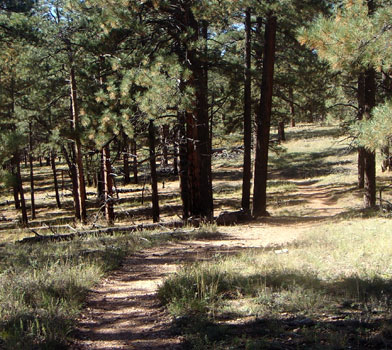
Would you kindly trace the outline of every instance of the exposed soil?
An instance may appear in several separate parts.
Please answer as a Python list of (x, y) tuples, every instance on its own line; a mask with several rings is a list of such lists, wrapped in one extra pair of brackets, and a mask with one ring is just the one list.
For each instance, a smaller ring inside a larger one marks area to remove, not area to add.
[(328, 190), (322, 189), (311, 183), (304, 182), (297, 189), (307, 201), (306, 208), (311, 209), (311, 215), (300, 217), (270, 217), (243, 225), (219, 228), (220, 235), (207, 240), (187, 240), (171, 243), (136, 254), (127, 258), (120, 269), (109, 276), (90, 293), (85, 311), (81, 317), (77, 333), (79, 340), (73, 345), (73, 349), (98, 349), (102, 350), (117, 349), (181, 349), (183, 339), (171, 331), (172, 319), (160, 304), (156, 294), (157, 288), (168, 275), (173, 273), (185, 263), (209, 258), (218, 255), (238, 254), (241, 250), (252, 248), (269, 247), (276, 249), (283, 248), (299, 238), (304, 231), (308, 230), (314, 225), (343, 211), (332, 196), (328, 194)]

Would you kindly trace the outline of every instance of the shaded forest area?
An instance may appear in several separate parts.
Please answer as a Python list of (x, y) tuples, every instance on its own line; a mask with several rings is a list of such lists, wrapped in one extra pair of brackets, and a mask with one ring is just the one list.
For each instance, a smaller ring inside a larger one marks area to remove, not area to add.
[[(212, 220), (214, 215), (212, 156), (233, 149), (220, 149), (221, 138), (234, 133), (243, 134), (243, 140), (234, 146), (243, 153), (241, 202), (241, 215), (246, 218), (268, 215), (266, 194), (269, 152), (279, 150), (279, 144), (285, 140), (285, 125), (306, 121), (339, 121), (358, 152), (358, 186), (365, 188), (364, 207), (376, 206), (375, 149), (380, 146), (384, 155), (384, 168), (389, 167), (389, 97), (390, 93), (389, 22), (390, 5), (382, 1), (273, 1), (264, 3), (257, 1), (126, 1), (121, 3), (101, 1), (8, 1), (1, 2), (1, 58), (0, 92), (1, 120), (0, 127), (1, 147), (0, 151), (2, 187), (14, 197), (4, 199), (2, 205), (12, 202), (23, 226), (34, 221), (43, 203), (36, 203), (36, 195), (52, 182), (55, 189), (54, 196), (44, 202), (59, 209), (70, 206), (63, 194), (69, 195), (70, 183), (75, 220), (92, 223), (100, 210), (109, 226), (123, 216), (118, 192), (131, 182), (140, 183), (147, 200), (152, 200), (152, 221), (159, 222), (161, 213), (157, 178), (164, 173), (179, 177), (180, 184), (181, 210), (175, 213), (183, 219)], [(278, 138), (270, 139), (270, 128), (278, 129)], [(40, 171), (42, 162), (51, 167), (51, 173)], [(139, 176), (140, 170), (148, 165), (148, 175)], [(22, 166), (29, 168), (29, 176), (22, 176)], [(12, 217), (3, 214), (3, 221)]]
[[(391, 250), (385, 242), (390, 240), (391, 183), (392, 77), (391, 27), (392, 4), (386, 0), (142, 0), (2, 0), (0, 8), (0, 349), (59, 349), (78, 345), (78, 328), (93, 288), (106, 276), (108, 283), (134, 282), (153, 286), (133, 301), (135, 289), (124, 297), (126, 322), (135, 322), (131, 310), (145, 311), (137, 301), (147, 297), (153, 313), (157, 310), (171, 321), (164, 328), (190, 349), (386, 349), (391, 347)], [(114, 325), (115, 345), (132, 347), (137, 335), (119, 334)], [(108, 274), (115, 269), (127, 280), (121, 281)], [(131, 261), (137, 261), (141, 279), (135, 275)], [(143, 337), (153, 337), (157, 334), (142, 330)], [(170, 277), (165, 262), (170, 261)]]

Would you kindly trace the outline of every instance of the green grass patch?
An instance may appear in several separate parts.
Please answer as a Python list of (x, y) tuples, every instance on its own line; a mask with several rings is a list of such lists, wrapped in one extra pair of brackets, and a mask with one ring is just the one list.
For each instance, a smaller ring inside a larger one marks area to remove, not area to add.
[[(392, 311), (392, 246), (386, 243), (392, 240), (392, 222), (381, 218), (369, 218), (325, 224), (309, 229), (301, 240), (289, 246), (277, 249), (264, 248), (234, 257), (228, 257), (186, 266), (180, 272), (166, 280), (159, 290), (159, 297), (177, 319), (187, 320), (180, 328), (191, 344), (190, 349), (235, 349), (273, 349), (276, 342), (281, 347), (297, 337), (304, 341), (298, 348), (332, 349), (347, 348), (377, 348), (380, 339), (387, 342), (392, 339), (390, 332), (386, 330)], [(210, 323), (220, 329), (231, 324), (235, 319), (236, 326), (222, 337), (211, 337), (200, 324)], [(256, 326), (257, 320), (269, 320), (265, 326), (269, 331), (263, 336), (246, 333)], [(245, 339), (237, 338), (242, 323), (238, 319), (248, 320), (248, 331), (243, 335)], [(280, 322), (282, 329), (278, 335), (271, 333), (274, 322)], [(293, 328), (298, 334), (293, 336)], [(312, 347), (316, 345), (325, 344), (320, 347)]]
[(22, 244), (8, 244), (0, 248), (0, 346), (9, 349), (61, 349), (66, 347), (73, 329), (77, 317), (80, 312), (89, 289), (98, 282), (107, 271), (117, 268), (126, 254), (130, 253), (143, 244), (152, 244), (145, 240), (140, 240), (137, 235), (129, 236), (119, 235), (117, 236), (100, 236), (55, 243)]

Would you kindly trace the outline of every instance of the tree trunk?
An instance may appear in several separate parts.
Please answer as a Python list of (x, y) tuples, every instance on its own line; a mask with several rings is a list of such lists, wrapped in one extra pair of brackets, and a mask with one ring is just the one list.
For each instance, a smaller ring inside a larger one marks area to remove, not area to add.
[(149, 125), (148, 131), (149, 145), (150, 166), (151, 176), (152, 198), (152, 210), (153, 222), (159, 222), (160, 211), (159, 208), (158, 185), (156, 166), (155, 142), (155, 129), (154, 125), (153, 120), (150, 120)]
[(137, 144), (135, 139), (132, 139), (131, 142), (131, 152), (133, 159), (133, 164), (132, 168), (133, 172), (133, 179), (134, 184), (138, 184), (138, 165), (137, 148)]
[(189, 192), (188, 173), (189, 175), (188, 166), (188, 144), (186, 130), (186, 114), (183, 110), (182, 112), (178, 112), (178, 118), (179, 132), (178, 130), (179, 138), (179, 156), (180, 160), (179, 165), (180, 188), (182, 204), (182, 215), (183, 221), (190, 217), (189, 198)]
[(275, 53), (275, 49), (277, 22), (277, 18), (270, 12), (268, 15), (265, 31), (265, 42), (263, 64), (263, 70), (261, 92), (260, 106), (257, 117), (257, 139), (255, 165), (253, 203), (253, 216), (256, 217), (268, 215), (266, 208), (266, 202), (268, 162), (268, 153), (270, 134), (270, 128), (272, 104), (273, 84)]
[[(358, 78), (358, 91), (357, 95), (358, 107), (358, 114), (357, 119), (362, 120), (364, 115), (365, 105), (365, 74), (360, 74)], [(358, 188), (364, 188), (365, 178), (365, 147), (358, 147)]]
[(16, 152), (14, 156), (15, 163), (16, 167), (17, 183), (18, 189), (20, 196), (21, 207), (22, 215), (22, 223), (23, 227), (28, 225), (28, 220), (26, 204), (24, 194), (23, 184), (22, 180), (20, 162), (20, 157), (18, 152)]
[(13, 176), (15, 180), (14, 179), (12, 187), (13, 189), (14, 205), (16, 210), (19, 210), (20, 208), (19, 190), (18, 188), (16, 172), (13, 167), (12, 172)]
[[(367, 208), (375, 207), (376, 203), (376, 167), (375, 152), (370, 151), (365, 149), (364, 153), (365, 165), (365, 172), (364, 187), (365, 191), (364, 196), (364, 207)], [(376, 103), (376, 74), (374, 68), (369, 68), (365, 74), (365, 96), (364, 115), (366, 119), (371, 119), (371, 112), (374, 107)], [(369, 17), (373, 14), (375, 9), (375, 4), (373, 0), (367, 0), (368, 10)]]
[[(211, 158), (209, 132), (208, 97), (207, 62), (207, 57), (199, 53), (194, 49), (189, 49), (187, 53), (189, 61), (189, 68), (192, 74), (187, 83), (195, 89), (195, 106), (194, 110), (189, 112), (187, 118), (187, 128), (190, 139), (188, 152), (189, 156), (188, 166), (190, 186), (190, 215), (199, 216), (208, 220), (213, 219), (213, 207), (211, 169)], [(195, 19), (191, 10), (189, 9), (188, 15), (189, 25), (194, 31), (195, 35), (193, 39), (196, 43), (198, 39), (198, 34), (201, 28)], [(204, 33), (206, 28), (203, 28)]]
[(75, 73), (72, 60), (72, 53), (70, 53), (70, 87), (72, 106), (72, 123), (75, 140), (74, 142), (74, 146), (76, 162), (76, 167), (78, 186), (78, 196), (80, 215), (80, 220), (85, 224), (87, 216), (86, 205), (86, 197), (84, 176), (83, 163), (80, 135), (79, 134), (79, 112), (77, 98), (77, 87), (76, 82)]
[(81, 220), (80, 213), (79, 201), (78, 192), (78, 187), (77, 174), (76, 167), (73, 155), (72, 156), (72, 157), (69, 156), (67, 151), (63, 145), (62, 147), (62, 152), (63, 154), (69, 169), (69, 174), (71, 179), (72, 187), (72, 191), (74, 206), (75, 217), (77, 220)]
[(56, 200), (57, 206), (60, 210), (61, 208), (61, 204), (60, 200), (58, 184), (56, 166), (55, 159), (55, 155), (53, 151), (51, 153), (51, 164), (53, 176), (55, 193)]
[(291, 87), (289, 87), (289, 97), (290, 103), (289, 101), (290, 106), (291, 122), (291, 126), (294, 127), (296, 126), (295, 113), (294, 97), (293, 88)]
[[(364, 207), (367, 208), (374, 207), (376, 204), (376, 171), (375, 152), (370, 151), (365, 149), (364, 153), (365, 157), (365, 174), (364, 187), (365, 191), (364, 196)], [(366, 119), (370, 119), (372, 110), (375, 105), (376, 86), (375, 75), (375, 71), (372, 67), (366, 71), (365, 78), (365, 104), (364, 115)]]
[(179, 150), (178, 143), (179, 141), (177, 140), (178, 132), (177, 127), (173, 136), (173, 150), (174, 154), (173, 161), (173, 174), (174, 176), (178, 176), (179, 175), (178, 170), (178, 160)]
[(251, 125), (252, 121), (251, 114), (251, 63), (251, 12), (250, 8), (247, 8), (245, 14), (245, 57), (244, 92), (244, 147), (243, 170), (242, 197), (241, 206), (246, 211), (250, 210), (251, 171), (251, 144), (252, 134)]
[(33, 162), (33, 158), (32, 154), (33, 150), (32, 135), (32, 124), (30, 121), (29, 126), (29, 158), (30, 178), (30, 185), (31, 205), (31, 217), (33, 221), (36, 217), (35, 197), (34, 186), (34, 177)]
[(283, 121), (280, 121), (278, 124), (278, 140), (279, 142), (286, 141), (285, 132), (285, 126)]
[(110, 150), (108, 144), (103, 147), (102, 151), (103, 169), (104, 196), (105, 210), (105, 218), (108, 224), (112, 224), (114, 221), (113, 195), (112, 166), (111, 168)]

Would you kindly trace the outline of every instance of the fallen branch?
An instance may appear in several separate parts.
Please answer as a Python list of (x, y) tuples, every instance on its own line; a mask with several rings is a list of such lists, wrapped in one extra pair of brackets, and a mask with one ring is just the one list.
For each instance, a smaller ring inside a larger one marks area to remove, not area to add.
[(42, 235), (34, 237), (28, 237), (16, 242), (21, 244), (28, 243), (49, 242), (52, 242), (68, 240), (72, 240), (79, 237), (84, 237), (89, 235), (110, 234), (122, 232), (125, 233), (135, 232), (145, 230), (151, 230), (159, 228), (177, 228), (182, 227), (186, 224), (190, 224), (183, 221), (172, 221), (172, 222), (149, 224), (142, 224), (130, 226), (116, 226), (110, 227), (91, 230), (82, 231), (73, 233), (65, 234), (60, 234), (44, 236)]

